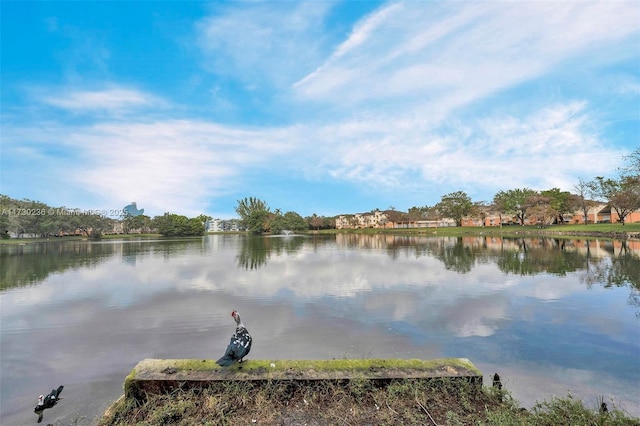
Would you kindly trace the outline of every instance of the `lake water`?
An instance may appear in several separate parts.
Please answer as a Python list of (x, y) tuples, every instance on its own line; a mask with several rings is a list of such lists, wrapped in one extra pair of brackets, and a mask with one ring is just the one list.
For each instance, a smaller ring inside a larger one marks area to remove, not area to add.
[(222, 355), (235, 326), (229, 312), (236, 308), (255, 339), (249, 359), (416, 358), (468, 357), (488, 377), (498, 371), (506, 388), (527, 408), (537, 401), (570, 393), (595, 408), (598, 397), (640, 417), (640, 246), (637, 242), (536, 239), (413, 237), (347, 234), (324, 236), (251, 237), (242, 235), (213, 235), (200, 239), (85, 242), (75, 241), (0, 246), (0, 372), (0, 425), (34, 424), (37, 418), (33, 411), (38, 395), (64, 384), (63, 401), (44, 413), (44, 424), (92, 424), (122, 392), (124, 377), (143, 358), (183, 358), (216, 359)]

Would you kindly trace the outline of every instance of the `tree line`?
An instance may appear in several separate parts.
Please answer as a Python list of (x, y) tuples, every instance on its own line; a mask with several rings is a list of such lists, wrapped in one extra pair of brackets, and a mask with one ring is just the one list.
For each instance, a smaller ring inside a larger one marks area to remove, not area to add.
[[(591, 208), (600, 203), (606, 203), (614, 209), (623, 225), (627, 216), (640, 208), (640, 147), (631, 154), (623, 158), (626, 163), (620, 169), (620, 175), (616, 178), (607, 178), (599, 176), (589, 181), (580, 178), (573, 188), (574, 192), (562, 191), (557, 187), (546, 190), (535, 190), (528, 188), (518, 188), (498, 191), (490, 202), (484, 201), (475, 202), (463, 191), (457, 191), (442, 196), (440, 202), (432, 206), (412, 207), (406, 212), (397, 211), (392, 207), (385, 211), (387, 220), (394, 222), (425, 220), (453, 219), (457, 226), (462, 226), (463, 218), (474, 217), (483, 221), (491, 214), (498, 213), (500, 225), (504, 218), (515, 218), (520, 225), (524, 225), (526, 221), (543, 225), (564, 222), (564, 216), (581, 210), (585, 224), (589, 224), (588, 213)], [(256, 233), (270, 232), (279, 234), (283, 229), (298, 230), (330, 228), (335, 227), (335, 218), (327, 218), (315, 215), (304, 219), (294, 212), (288, 212), (283, 215), (279, 209), (272, 211), (264, 200), (252, 196), (237, 201), (236, 211), (247, 230)], [(376, 208), (372, 212), (381, 210)]]
[(582, 213), (584, 225), (590, 223), (589, 212), (591, 208), (601, 203), (606, 203), (614, 209), (623, 225), (627, 216), (634, 211), (640, 209), (640, 197), (637, 190), (626, 184), (600, 177), (590, 182), (581, 181), (576, 186), (577, 194), (555, 188), (539, 191), (528, 188), (520, 188), (498, 191), (490, 203), (484, 202), (473, 202), (465, 192), (459, 191), (443, 195), (441, 201), (432, 207), (412, 208), (408, 214), (409, 218), (431, 219), (450, 218), (454, 220), (457, 226), (461, 226), (464, 218), (471, 217), (479, 219), (483, 224), (488, 215), (498, 214), (500, 224), (513, 219), (520, 225), (527, 223), (540, 225), (564, 224), (566, 215), (573, 215), (577, 210)]
[(247, 230), (256, 234), (268, 232), (275, 234), (280, 234), (284, 231), (300, 232), (312, 229), (316, 230), (334, 228), (335, 226), (335, 218), (319, 216), (315, 213), (311, 216), (304, 218), (296, 212), (290, 211), (284, 213), (279, 209), (271, 210), (266, 201), (253, 197), (247, 197), (238, 201), (235, 210), (240, 218), (242, 226)]
[(589, 182), (581, 178), (574, 186), (574, 193), (556, 188), (539, 191), (528, 188), (521, 188), (498, 191), (491, 202), (473, 202), (464, 191), (458, 191), (442, 196), (441, 201), (432, 207), (413, 208), (409, 210), (409, 216), (425, 217), (430, 215), (450, 218), (455, 220), (457, 226), (461, 226), (463, 218), (471, 216), (480, 218), (483, 222), (489, 213), (498, 212), (501, 224), (503, 215), (516, 218), (520, 225), (524, 225), (527, 218), (530, 223), (537, 223), (543, 225), (564, 223), (564, 216), (578, 211), (582, 212), (584, 224), (589, 224), (588, 213), (591, 208), (600, 203), (606, 203), (616, 212), (620, 221), (624, 225), (627, 216), (640, 208), (640, 147), (624, 159), (627, 163), (620, 169), (621, 173), (618, 178), (606, 178), (599, 175)]
[[(498, 191), (490, 202), (473, 200), (463, 191), (456, 191), (442, 196), (440, 202), (432, 206), (412, 207), (406, 212), (396, 211), (392, 206), (385, 212), (387, 220), (395, 222), (452, 218), (459, 227), (465, 217), (475, 217), (483, 221), (490, 214), (498, 213), (502, 224), (502, 217), (515, 218), (522, 226), (527, 219), (530, 223), (548, 224), (564, 222), (564, 216), (579, 211), (583, 212), (584, 224), (588, 223), (587, 213), (595, 205), (602, 202), (612, 206), (623, 224), (630, 213), (640, 209), (640, 147), (632, 153), (623, 158), (624, 163), (617, 178), (596, 177), (588, 181), (580, 178), (571, 192), (554, 188), (540, 191), (527, 188), (520, 188)], [(133, 216), (124, 212), (117, 218), (108, 217), (101, 213), (64, 207), (51, 207), (42, 202), (25, 199), (17, 200), (0, 194), (0, 230), (2, 239), (11, 235), (47, 237), (80, 233), (93, 238), (99, 238), (106, 233), (110, 233), (119, 226), (124, 234), (136, 230), (143, 232), (156, 232), (166, 236), (198, 236), (205, 234), (205, 223), (212, 218), (202, 214), (193, 218), (171, 213), (153, 217), (142, 215)], [(314, 214), (304, 218), (294, 211), (283, 212), (279, 209), (272, 210), (265, 201), (253, 196), (238, 200), (235, 210), (239, 217), (243, 228), (254, 233), (270, 232), (277, 235), (286, 230), (294, 232), (335, 228), (335, 217), (327, 217)]]
[[(168, 212), (152, 218), (144, 214), (135, 216), (122, 212), (118, 217), (109, 217), (98, 211), (90, 211), (65, 207), (53, 207), (41, 202), (28, 199), (17, 200), (0, 194), (0, 237), (5, 240), (13, 236), (20, 238), (27, 236), (43, 238), (72, 235), (80, 235), (99, 240), (104, 234), (137, 232), (148, 233), (158, 233), (166, 237), (185, 236), (200, 236), (205, 234), (205, 223), (213, 218), (204, 214), (190, 218), (186, 216)], [(241, 204), (242, 227), (253, 232), (270, 232), (278, 234), (286, 230), (300, 232), (312, 229), (325, 229), (334, 227), (334, 219), (315, 215), (305, 218), (294, 212), (281, 213), (279, 209), (271, 211), (263, 201), (253, 198)]]
[(109, 217), (101, 211), (95, 211), (64, 207), (53, 207), (41, 202), (27, 199), (19, 200), (13, 199), (5, 195), (0, 195), (0, 230), (2, 239), (9, 239), (12, 235), (20, 238), (24, 236), (46, 238), (58, 236), (80, 235), (99, 240), (104, 234), (119, 233), (129, 233), (133, 231), (147, 233), (154, 232), (167, 236), (199, 236), (205, 234), (205, 222), (211, 219), (210, 215), (202, 215), (192, 218), (177, 214), (167, 213), (152, 218), (146, 215), (138, 215), (134, 216), (123, 211), (118, 211), (119, 217)]

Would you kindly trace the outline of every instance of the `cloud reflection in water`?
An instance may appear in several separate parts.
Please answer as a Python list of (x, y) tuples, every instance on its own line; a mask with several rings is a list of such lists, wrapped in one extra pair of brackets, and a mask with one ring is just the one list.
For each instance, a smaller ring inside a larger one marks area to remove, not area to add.
[[(3, 271), (2, 314), (2, 400), (14, 403), (32, 394), (43, 379), (70, 382), (84, 388), (106, 377), (117, 384), (139, 360), (147, 357), (216, 358), (233, 330), (227, 314), (237, 307), (255, 339), (252, 358), (402, 357), (407, 358), (468, 357), (487, 374), (499, 369), (516, 397), (527, 403), (549, 396), (549, 390), (577, 390), (580, 395), (613, 394), (628, 406), (640, 400), (630, 396), (640, 383), (640, 344), (637, 338), (637, 307), (627, 303), (639, 284), (625, 278), (640, 264), (636, 250), (621, 250), (591, 241), (588, 256), (581, 241), (474, 239), (349, 235), (329, 237), (250, 238), (232, 235), (205, 237), (202, 241), (114, 242), (90, 249), (100, 255), (88, 259), (59, 250), (47, 257), (50, 270), (34, 283), (23, 285), (24, 279), (13, 279), (9, 271), (21, 271), (42, 257), (39, 251), (2, 254)], [(600, 277), (607, 281), (585, 283), (585, 276)], [(532, 399), (529, 388), (532, 383), (540, 383)], [(21, 367), (25, 365), (39, 365), (36, 370)], [(122, 391), (113, 388), (112, 400)], [(588, 275), (599, 264), (598, 274)], [(69, 386), (70, 400), (75, 386)]]

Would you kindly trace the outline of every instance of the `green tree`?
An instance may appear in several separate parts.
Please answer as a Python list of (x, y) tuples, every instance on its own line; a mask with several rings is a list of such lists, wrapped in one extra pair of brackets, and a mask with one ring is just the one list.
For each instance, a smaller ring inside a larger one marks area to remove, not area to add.
[(638, 183), (635, 177), (627, 176), (620, 178), (620, 180), (608, 179), (599, 176), (589, 184), (594, 194), (608, 203), (617, 213), (621, 223), (625, 225), (625, 218), (632, 212), (640, 208), (640, 192)]
[(556, 214), (555, 223), (564, 224), (564, 216), (573, 213), (578, 206), (576, 197), (568, 191), (562, 191), (558, 188), (553, 188), (549, 190), (541, 191), (541, 196), (548, 198), (550, 207)]
[(187, 224), (186, 235), (191, 236), (200, 236), (204, 235), (205, 231), (205, 225), (198, 216), (194, 218), (189, 218)]
[(127, 213), (122, 220), (123, 224), (123, 228), (124, 232), (128, 234), (130, 232), (136, 230), (140, 230), (140, 232), (143, 232), (146, 224), (148, 223), (148, 216), (144, 215), (133, 216)]
[(268, 225), (264, 226), (273, 234), (281, 234), (287, 227), (286, 221), (280, 210), (276, 209), (274, 212), (268, 215)]
[[(30, 223), (30, 232), (42, 238), (45, 238), (55, 233), (55, 223), (52, 215), (44, 214), (28, 215), (26, 218)], [(49, 207), (43, 203), (33, 201), (27, 208), (32, 212), (47, 212)]]
[(419, 207), (413, 206), (407, 210), (407, 217), (411, 220), (418, 220), (422, 217), (422, 213)]
[(456, 226), (461, 226), (463, 218), (471, 213), (473, 209), (473, 203), (468, 195), (462, 191), (458, 191), (441, 196), (441, 201), (435, 206), (443, 217), (452, 218), (456, 222)]
[(10, 238), (9, 227), (9, 222), (8, 215), (0, 215), (0, 239), (8, 239)]
[(505, 191), (499, 191), (494, 197), (493, 203), (501, 215), (500, 219), (502, 223), (502, 214), (505, 214), (515, 216), (523, 227), (526, 216), (527, 202), (530, 197), (537, 194), (537, 192), (528, 188), (523, 189), (513, 189)]
[(319, 230), (324, 224), (324, 217), (322, 216), (318, 216), (315, 212), (311, 217), (307, 218), (307, 221), (309, 225), (309, 227), (316, 228), (314, 229)]
[(288, 229), (297, 232), (301, 231), (305, 231), (309, 229), (309, 225), (304, 219), (304, 218), (297, 213), (292, 211), (288, 212), (284, 215)]
[(309, 229), (309, 225), (305, 219), (301, 217), (298, 213), (291, 211), (284, 214), (274, 214), (270, 221), (270, 230), (272, 234), (280, 234), (285, 230), (298, 232), (301, 231), (305, 231)]
[(42, 208), (46, 209), (49, 208), (45, 204), (30, 200), (25, 199), (20, 202), (19, 209), (12, 218), (14, 226), (18, 229), (18, 235), (29, 234), (33, 236), (42, 237), (42, 234), (47, 232), (42, 225), (42, 216), (39, 214), (31, 214), (35, 212), (39, 212)]
[(267, 222), (270, 214), (270, 210), (266, 202), (254, 197), (248, 197), (237, 201), (236, 212), (239, 216), (244, 227), (250, 231), (257, 234), (264, 232), (268, 227)]
[(336, 226), (336, 218), (334, 217), (323, 217), (323, 223), (322, 227), (325, 229), (334, 229)]
[(427, 219), (433, 208), (428, 206), (419, 207), (415, 206), (410, 208), (409, 208), (407, 213), (408, 215), (408, 219), (414, 221)]
[(201, 214), (197, 216), (197, 219), (203, 224), (204, 224), (209, 221), (213, 219), (212, 217), (204, 214)]
[(530, 219), (530, 223), (532, 222), (536, 223), (540, 226), (544, 226), (552, 223), (554, 218), (558, 216), (559, 212), (551, 204), (551, 198), (540, 194), (536, 194), (529, 197), (526, 202), (526, 211), (527, 215)]
[(168, 237), (183, 236), (199, 236), (204, 235), (204, 225), (198, 217), (189, 219), (186, 216), (174, 214), (166, 213), (162, 216), (157, 216), (152, 220), (153, 225), (161, 235)]
[(101, 239), (104, 232), (112, 229), (113, 225), (113, 220), (105, 216), (97, 214), (79, 214), (80, 224), (80, 229), (85, 233), (92, 239)]

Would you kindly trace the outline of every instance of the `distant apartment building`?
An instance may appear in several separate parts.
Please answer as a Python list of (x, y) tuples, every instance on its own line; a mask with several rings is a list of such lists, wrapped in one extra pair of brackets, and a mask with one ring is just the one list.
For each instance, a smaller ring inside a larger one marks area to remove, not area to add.
[[(392, 215), (388, 212), (376, 210), (368, 213), (344, 214), (337, 217), (335, 222), (337, 229), (391, 228), (395, 229), (406, 228), (431, 228), (457, 226), (452, 218), (443, 218), (435, 220), (416, 220), (406, 219), (406, 215), (395, 211), (393, 217), (403, 217), (403, 219), (390, 220)], [(520, 225), (517, 217), (489, 211), (482, 217), (469, 216), (462, 219), (462, 226), (475, 226), (496, 227), (508, 225)], [(605, 203), (598, 203), (588, 209), (587, 216), (587, 223), (620, 223), (619, 216), (611, 206)], [(585, 224), (585, 216), (583, 210), (577, 210), (570, 214), (565, 214), (563, 218), (564, 222), (570, 224)], [(640, 210), (636, 210), (625, 217), (625, 223), (635, 223), (640, 222)], [(537, 218), (533, 219), (525, 217), (524, 225), (540, 225)]]
[[(587, 219), (587, 223), (620, 223), (620, 218), (616, 211), (609, 205), (605, 203), (599, 203), (588, 210)], [(580, 211), (576, 211), (573, 215), (564, 218), (567, 223), (578, 224), (585, 224), (584, 212)], [(640, 209), (632, 212), (625, 217), (625, 223), (635, 223), (640, 222)]]
[[(484, 217), (484, 219), (477, 217), (467, 217), (463, 219), (462, 226), (483, 226), (490, 227), (494, 226), (519, 224), (517, 218), (506, 215), (500, 215), (499, 213), (491, 212)], [(587, 223), (620, 223), (619, 216), (611, 206), (605, 203), (598, 203), (587, 209)], [(571, 213), (563, 215), (563, 222), (569, 224), (585, 224), (585, 215), (581, 208)], [(625, 223), (633, 223), (640, 222), (640, 209), (631, 213), (625, 217)], [(533, 218), (525, 217), (524, 225), (540, 225), (538, 218)], [(546, 223), (542, 225), (548, 225), (551, 223)]]
[(437, 220), (391, 220), (389, 212), (376, 210), (368, 213), (360, 213), (349, 215), (341, 215), (336, 218), (336, 229), (353, 229), (376, 228), (429, 228), (455, 226), (455, 222), (453, 219), (445, 218)]
[(241, 230), (240, 225), (240, 221), (237, 219), (227, 219), (229, 220), (221, 219), (213, 219), (205, 222), (205, 232), (233, 232)]
[(392, 227), (390, 222), (386, 213), (382, 211), (376, 210), (369, 213), (358, 213), (350, 215), (341, 215), (336, 218), (336, 229), (353, 229), (376, 228)]
[(452, 227), (456, 226), (455, 220), (448, 218), (441, 218), (443, 219), (431, 220), (410, 220), (393, 222), (391, 228), (429, 228), (448, 227)]

